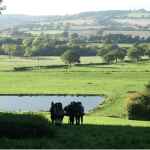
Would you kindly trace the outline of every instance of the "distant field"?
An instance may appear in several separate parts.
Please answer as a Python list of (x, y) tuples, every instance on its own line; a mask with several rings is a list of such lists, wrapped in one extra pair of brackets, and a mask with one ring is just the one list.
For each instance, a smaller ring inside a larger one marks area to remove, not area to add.
[[(60, 22), (64, 22), (62, 23), (64, 24), (68, 22), (69, 23), (73, 23), (79, 25), (81, 25), (85, 23), (92, 25), (93, 24), (93, 20), (92, 19), (90, 20), (74, 20), (60, 21), (56, 21), (55, 20), (54, 25), (56, 25)], [(46, 24), (51, 24), (51, 22), (44, 22), (40, 23), (41, 25)]]
[(126, 22), (127, 23), (134, 25), (135, 24), (143, 26), (147, 26), (147, 24), (150, 24), (150, 19), (112, 19), (115, 21), (119, 23), (123, 23), (122, 24)]
[[(132, 44), (116, 44), (120, 47), (132, 47), (134, 45)], [(103, 44), (94, 43), (90, 43), (87, 45), (94, 45), (95, 44), (99, 46), (99, 47), (103, 47)]]
[(130, 13), (125, 16), (127, 16), (132, 17), (130, 16), (137, 17), (141, 17), (143, 14), (144, 17), (148, 17), (146, 16), (150, 15), (150, 13)]
[(25, 33), (30, 33), (34, 35), (37, 34), (38, 35), (42, 32), (44, 32), (44, 34), (49, 34), (47, 33), (52, 34), (60, 34), (64, 31), (62, 30), (44, 30), (40, 31), (30, 31)]
[[(14, 67), (25, 67), (38, 66), (38, 57), (26, 57), (28, 58), (22, 57), (15, 57), (15, 58), (13, 57), (9, 58), (9, 55), (0, 55), (0, 71), (3, 70), (13, 70)], [(39, 59), (39, 66), (54, 65), (64, 65), (63, 61), (60, 58), (60, 56), (40, 56)], [(84, 56), (80, 57), (81, 64), (86, 64), (91, 62), (94, 63), (102, 63), (103, 61), (102, 57), (96, 56), (85, 56), (83, 57)], [(148, 56), (144, 56), (144, 58), (142, 55), (142, 59), (146, 59), (150, 58)], [(126, 55), (124, 60), (129, 60), (129, 59)]]
[(143, 37), (148, 38), (146, 37), (150, 36), (150, 31), (104, 31), (102, 35), (105, 36), (105, 35), (110, 33), (113, 34), (125, 34), (123, 35), (131, 34), (132, 36), (132, 38), (136, 36), (137, 35), (138, 35), (142, 38)]

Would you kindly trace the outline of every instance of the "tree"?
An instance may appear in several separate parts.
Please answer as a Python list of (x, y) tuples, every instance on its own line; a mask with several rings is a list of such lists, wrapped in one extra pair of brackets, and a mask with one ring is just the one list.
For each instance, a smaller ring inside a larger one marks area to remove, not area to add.
[(78, 38), (73, 38), (75, 39), (70, 39), (69, 43), (74, 44), (81, 44), (82, 40)]
[(59, 30), (60, 30), (61, 26), (58, 24), (57, 26), (56, 24), (56, 29)]
[(13, 44), (3, 44), (1, 48), (4, 52), (9, 54), (10, 56), (11, 59), (12, 49)]
[(92, 34), (88, 36), (88, 41), (94, 42), (95, 38), (96, 37)]
[(82, 61), (79, 60), (80, 58), (79, 54), (72, 50), (67, 50), (69, 51), (64, 52), (61, 56), (62, 61), (66, 63), (64, 64), (68, 64), (69, 63), (71, 67), (71, 63), (75, 63), (76, 62), (80, 63)]
[(146, 43), (150, 43), (150, 37), (149, 35), (146, 39)]
[(115, 50), (114, 50), (110, 52), (108, 53), (110, 53), (115, 57), (116, 61), (117, 64), (117, 59), (119, 55), (119, 50), (117, 49)]
[(24, 56), (25, 51), (23, 47), (19, 45), (15, 44), (12, 46), (12, 54), (15, 58), (15, 56), (22, 57)]
[(9, 33), (10, 32), (6, 31), (3, 33), (7, 38), (7, 35), (9, 35)]
[(61, 37), (69, 37), (69, 36), (68, 32), (63, 32), (62, 34), (61, 32)]
[(32, 43), (32, 41), (36, 38), (25, 38), (24, 40), (23, 38), (22, 44), (27, 47), (31, 47)]
[(126, 55), (123, 51), (120, 51), (118, 57), (118, 59), (122, 60), (122, 63)]
[[(3, 7), (0, 7), (0, 14), (2, 14), (1, 11), (2, 9), (2, 11), (7, 10), (5, 9), (7, 8), (5, 4)], [(3, 0), (0, 0), (0, 5), (2, 5)]]
[(79, 38), (79, 35), (76, 33), (72, 33), (71, 35), (71, 39)]
[(103, 41), (103, 44), (104, 46), (108, 44), (111, 44), (111, 40), (107, 38)]
[(43, 38), (39, 37), (36, 37), (32, 42), (32, 46), (37, 46), (42, 42)]
[(137, 42), (133, 44), (133, 47), (136, 47), (140, 44), (138, 43)]
[(145, 55), (148, 55), (150, 60), (150, 49), (147, 49), (145, 53)]
[(102, 57), (106, 62), (110, 63), (110, 61), (114, 61), (115, 59), (114, 55), (113, 55), (110, 53), (107, 54)]
[(69, 30), (70, 26), (69, 25), (65, 25), (63, 30), (65, 31)]
[(24, 55), (25, 56), (31, 56), (31, 49), (32, 48), (28, 47), (24, 50), (26, 51)]
[(40, 37), (44, 37), (44, 32), (41, 32), (39, 35)]
[(129, 50), (127, 54), (128, 55), (128, 59), (129, 58), (134, 61), (134, 60), (139, 61), (137, 60), (141, 59), (141, 56), (144, 56), (144, 51), (145, 53), (144, 49), (142, 49), (139, 45), (138, 47), (134, 47)]
[(85, 35), (82, 40), (82, 42), (87, 42), (87, 37)]

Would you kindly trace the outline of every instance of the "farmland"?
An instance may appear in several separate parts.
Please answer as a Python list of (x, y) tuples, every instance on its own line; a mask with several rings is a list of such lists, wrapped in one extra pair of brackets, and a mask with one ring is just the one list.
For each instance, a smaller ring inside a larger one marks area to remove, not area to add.
[(30, 33), (34, 35), (37, 34), (38, 35), (42, 32), (44, 32), (44, 34), (49, 34), (47, 33), (52, 34), (60, 34), (64, 31), (62, 30), (43, 30), (39, 31), (29, 31), (25, 33)]
[(131, 17), (131, 16), (135, 17), (139, 17), (143, 16), (146, 17), (150, 15), (150, 13), (130, 13), (125, 16), (127, 16)]
[(104, 36), (105, 35), (110, 33), (113, 34), (125, 34), (123, 35), (131, 34), (133, 38), (134, 37), (137, 35), (140, 35), (138, 36), (142, 38), (143, 37), (148, 38), (146, 37), (150, 36), (150, 31), (104, 31), (102, 35)]
[(112, 19), (115, 21), (119, 23), (120, 23), (124, 24), (125, 22), (133, 25), (137, 24), (138, 25), (143, 26), (147, 26), (147, 24), (150, 24), (150, 19)]
[[(93, 24), (93, 20), (69, 20), (65, 21), (56, 21), (55, 20), (54, 25), (57, 25), (59, 22), (63, 22), (63, 24), (67, 23), (67, 22), (72, 24), (73, 23), (77, 25), (81, 25), (85, 23), (90, 24), (88, 25), (92, 25)], [(46, 24), (51, 24), (51, 22), (42, 22), (41, 25)]]
[[(0, 78), (1, 86), (0, 94), (16, 94), (20, 93), (25, 94), (29, 93), (36, 94), (59, 94), (57, 93), (66, 94), (72, 94), (76, 95), (77, 93), (82, 94), (105, 94), (110, 98), (105, 100), (102, 105), (98, 105), (90, 112), (92, 116), (83, 116), (83, 125), (75, 126), (68, 125), (68, 118), (66, 115), (63, 120), (62, 127), (60, 128), (53, 126), (56, 136), (55, 138), (50, 138), (45, 136), (40, 138), (15, 139), (5, 138), (7, 137), (0, 138), (1, 142), (0, 148), (6, 149), (11, 148), (17, 149), (21, 148), (26, 149), (59, 149), (63, 148), (76, 149), (82, 148), (83, 149), (98, 149), (100, 148), (115, 149), (119, 148), (124, 149), (145, 149), (149, 148), (149, 139), (150, 125), (149, 121), (129, 120), (122, 116), (124, 103), (126, 99), (131, 94), (126, 91), (131, 90), (138, 91), (142, 90), (149, 79), (150, 72), (148, 70), (150, 64), (150, 60), (146, 61), (141, 61), (133, 63), (121, 63), (106, 65), (73, 66), (68, 68), (42, 69), (37, 69), (21, 72), (0, 72)], [(37, 58), (33, 57), (27, 58), (11, 58), (3, 55), (1, 61), (1, 69), (7, 68), (11, 70), (14, 67), (26, 65), (31, 66), (37, 64)], [(59, 57), (40, 57), (40, 65), (54, 64), (61, 64), (62, 62)], [(81, 57), (81, 63), (102, 62), (101, 57)], [(51, 121), (49, 112), (43, 112), (43, 114), (48, 121), (47, 123)], [(49, 128), (50, 130), (53, 124), (49, 124)], [(22, 129), (26, 128), (26, 123)], [(28, 118), (25, 122), (29, 122)], [(143, 59), (147, 58), (145, 55)], [(98, 85), (96, 87), (92, 84)], [(9, 121), (9, 114), (7, 116)], [(20, 114), (16, 112), (16, 115)]]

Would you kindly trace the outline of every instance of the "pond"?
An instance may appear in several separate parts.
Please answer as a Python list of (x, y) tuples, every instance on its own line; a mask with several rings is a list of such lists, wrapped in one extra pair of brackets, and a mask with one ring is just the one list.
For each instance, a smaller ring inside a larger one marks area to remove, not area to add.
[[(105, 98), (98, 96), (85, 96), (87, 97), (79, 96), (80, 97), (74, 96), (30, 96), (25, 96), (21, 97), (17, 96), (0, 96), (0, 110), (11, 111), (17, 111), (15, 112), (24, 111), (36, 111), (40, 110), (47, 111), (49, 110), (51, 106), (51, 102), (53, 101), (55, 103), (61, 102), (63, 108), (68, 105), (73, 101), (77, 102), (81, 102), (83, 107), (84, 107), (84, 112), (87, 112), (91, 110), (96, 106), (102, 103), (105, 99)], [(20, 109), (22, 110), (19, 110)]]

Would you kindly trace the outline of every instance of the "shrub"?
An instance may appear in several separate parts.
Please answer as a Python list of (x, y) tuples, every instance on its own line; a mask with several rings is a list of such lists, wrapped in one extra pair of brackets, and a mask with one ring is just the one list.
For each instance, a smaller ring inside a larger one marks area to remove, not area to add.
[[(129, 119), (134, 119), (141, 120), (139, 119), (144, 117), (147, 121), (147, 118), (149, 121), (149, 117), (148, 112), (150, 115), (150, 108), (149, 110), (150, 102), (150, 92), (148, 88), (145, 88), (139, 92), (134, 93), (136, 94), (131, 95), (125, 100), (124, 107), (125, 113), (127, 117), (128, 115)], [(149, 83), (148, 85), (145, 86), (148, 87), (149, 87)]]
[(0, 130), (0, 138), (5, 137), (12, 139), (31, 138), (41, 138), (45, 136), (51, 138), (55, 138), (55, 137), (57, 133), (57, 129), (56, 129), (55, 125), (48, 121), (42, 114), (38, 115), (24, 114), (13, 114), (1, 113), (0, 116), (0, 125), (1, 123)]

